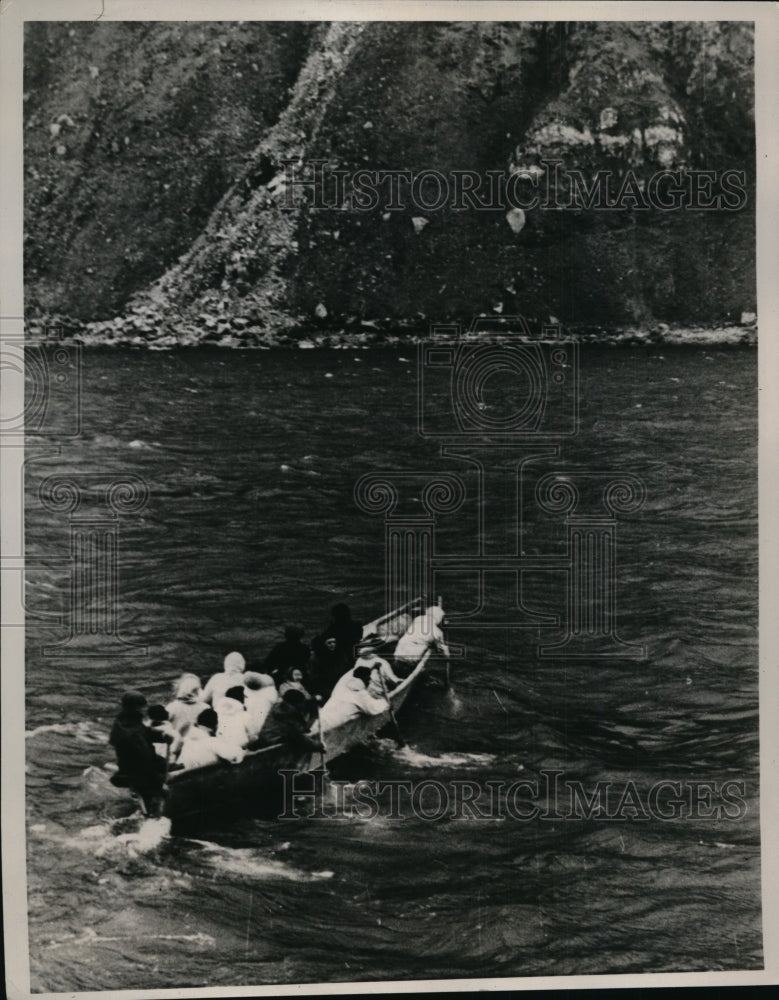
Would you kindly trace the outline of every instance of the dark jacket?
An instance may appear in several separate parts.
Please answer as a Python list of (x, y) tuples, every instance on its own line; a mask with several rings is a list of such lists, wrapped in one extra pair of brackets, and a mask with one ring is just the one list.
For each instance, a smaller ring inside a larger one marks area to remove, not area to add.
[(325, 640), (330, 637), (326, 632), (312, 640), (312, 658), (308, 673), (309, 677), (309, 689), (312, 693), (321, 695), (324, 700), (328, 698), (333, 688), (342, 675), (350, 668), (350, 659), (338, 645), (331, 651), (325, 644)]
[(169, 742), (169, 737), (159, 732), (155, 732), (145, 725), (139, 713), (122, 713), (116, 717), (108, 740), (115, 750), (119, 769), (117, 777), (126, 779), (128, 786), (142, 793), (162, 788), (165, 762), (155, 751), (154, 742)]
[(350, 618), (333, 619), (323, 632), (314, 642), (314, 650), (317, 654), (322, 647), (325, 639), (333, 636), (336, 640), (336, 649), (347, 659), (347, 670), (351, 667), (355, 660), (355, 646), (362, 640), (363, 627), (361, 623)]
[(272, 648), (262, 664), (262, 670), (272, 676), (277, 681), (292, 668), (305, 669), (309, 661), (311, 651), (308, 645), (298, 640), (284, 640)]
[(307, 717), (295, 707), (282, 700), (273, 705), (255, 746), (260, 747), (280, 743), (290, 746), (303, 752), (308, 751), (319, 751), (323, 747), (318, 739), (307, 735), (310, 725)]

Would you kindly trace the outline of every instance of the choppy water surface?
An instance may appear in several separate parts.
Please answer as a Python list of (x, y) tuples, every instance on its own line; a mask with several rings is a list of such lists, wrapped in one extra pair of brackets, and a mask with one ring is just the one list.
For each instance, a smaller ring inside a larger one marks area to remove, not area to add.
[[(28, 631), (27, 706), (29, 917), (34, 989), (55, 991), (301, 982), (756, 968), (761, 965), (758, 788), (756, 426), (756, 355), (751, 350), (587, 349), (582, 356), (581, 433), (546, 467), (631, 472), (647, 484), (646, 505), (618, 522), (618, 598), (619, 634), (648, 648), (646, 661), (539, 659), (532, 632), (452, 632), (467, 654), (455, 664), (454, 693), (425, 689), (401, 716), (409, 749), (384, 739), (349, 762), (347, 777), (509, 780), (552, 768), (592, 789), (601, 779), (646, 790), (660, 780), (745, 781), (747, 814), (736, 820), (635, 821), (391, 819), (389, 804), (375, 819), (240, 820), (142, 850), (117, 821), (127, 799), (107, 782), (107, 734), (119, 694), (129, 685), (164, 700), (170, 679), (186, 668), (208, 677), (230, 648), (261, 656), (289, 621), (317, 632), (334, 600), (347, 600), (364, 620), (383, 610), (383, 524), (354, 506), (353, 485), (363, 473), (389, 469), (470, 472), (416, 434), (416, 363), (413, 351), (142, 352), (90, 350), (84, 355), (83, 434), (29, 465), (27, 558), (45, 557), (31, 574), (27, 602), (38, 612), (63, 608), (68, 571), (53, 558), (68, 556), (68, 517), (42, 508), (35, 492), (42, 476), (56, 471), (139, 475), (151, 489), (148, 507), (120, 522), (120, 620), (123, 636), (148, 648), (147, 657), (73, 659), (41, 655), (41, 644), (61, 632)], [(526, 506), (525, 551), (561, 551), (561, 523)], [(555, 574), (536, 574), (527, 580), (527, 602), (539, 610), (563, 610)], [(440, 544), (451, 552), (472, 547), (468, 502), (452, 522), (441, 517)], [(443, 588), (451, 611), (469, 598), (466, 583), (455, 575)], [(494, 532), (515, 503), (509, 493), (496, 499)]]

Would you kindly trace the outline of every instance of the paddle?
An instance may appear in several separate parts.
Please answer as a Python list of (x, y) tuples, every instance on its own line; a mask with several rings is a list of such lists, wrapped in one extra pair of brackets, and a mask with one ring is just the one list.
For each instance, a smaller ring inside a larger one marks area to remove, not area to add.
[(395, 737), (397, 745), (400, 748), (407, 746), (401, 735), (393, 707), (389, 697), (384, 676), (379, 666), (377, 669), (384, 696), (387, 701), (390, 718), (395, 731)]
[(166, 747), (165, 768), (163, 782), (163, 786), (167, 785), (168, 778), (169, 774), (171, 751), (171, 742), (166, 743)]
[(316, 707), (319, 739), (323, 749), (320, 751), (321, 759), (320, 764), (322, 770), (326, 772), (325, 757), (326, 749), (322, 733), (322, 728), (320, 710), (322, 699), (321, 695), (315, 695), (315, 701)]
[[(449, 691), (451, 684), (451, 663), (448, 654), (445, 661), (445, 690)], [(437, 599), (437, 603), (440, 608), (443, 608), (443, 604), (442, 597), (439, 595)], [(444, 646), (447, 650), (448, 653), (448, 647)]]

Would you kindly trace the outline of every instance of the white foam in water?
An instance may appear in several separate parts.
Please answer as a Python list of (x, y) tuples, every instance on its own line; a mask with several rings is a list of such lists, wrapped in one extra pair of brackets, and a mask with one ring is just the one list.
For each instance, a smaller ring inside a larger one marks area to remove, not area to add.
[(377, 741), (383, 750), (389, 750), (395, 758), (412, 767), (447, 766), (456, 767), (469, 766), (482, 766), (496, 761), (496, 755), (487, 753), (477, 753), (457, 752), (428, 755), (408, 746), (399, 749), (391, 739), (382, 739)]
[[(76, 945), (88, 945), (106, 942), (115, 942), (133, 940), (137, 939), (140, 935), (108, 936), (100, 935), (92, 928), (86, 928), (81, 936), (69, 935), (58, 941), (49, 942), (49, 948), (56, 948), (66, 946), (70, 947)], [(142, 935), (144, 941), (156, 940), (179, 941), (214, 947), (216, 943), (215, 937), (203, 932), (197, 932), (193, 934), (170, 934)]]
[(134, 846), (139, 853), (145, 853), (155, 849), (170, 835), (171, 825), (171, 820), (166, 817), (145, 820), (140, 826)]
[(75, 736), (78, 742), (93, 744), (105, 744), (109, 741), (106, 732), (99, 728), (95, 728), (91, 721), (81, 721), (68, 723), (58, 723), (39, 726), (32, 730), (25, 733), (25, 739), (30, 739), (43, 734), (50, 733), (63, 734)]
[(461, 713), (463, 709), (463, 703), (459, 696), (455, 693), (454, 689), (450, 687), (445, 693), (445, 702), (452, 713), (456, 715)]
[(25, 732), (25, 738), (29, 739), (44, 733), (50, 732), (57, 733), (69, 733), (74, 732), (75, 724), (67, 724), (60, 723), (56, 724), (45, 725), (37, 727), (33, 730)]
[[(67, 838), (65, 842), (68, 846), (91, 852), (97, 857), (102, 857), (115, 855), (128, 856), (134, 858), (157, 849), (170, 834), (171, 822), (168, 818), (143, 818), (140, 814), (136, 817), (130, 817), (108, 825), (96, 825), (82, 829), (76, 837)], [(118, 823), (126, 826), (128, 821), (138, 821), (137, 829), (116, 835), (114, 827)]]
[(190, 840), (190, 842), (201, 845), (212, 856), (214, 865), (221, 871), (233, 874), (258, 878), (282, 878), (286, 880), (298, 882), (309, 882), (329, 879), (334, 876), (334, 871), (305, 872), (281, 861), (265, 858), (252, 848), (229, 848), (206, 841)]

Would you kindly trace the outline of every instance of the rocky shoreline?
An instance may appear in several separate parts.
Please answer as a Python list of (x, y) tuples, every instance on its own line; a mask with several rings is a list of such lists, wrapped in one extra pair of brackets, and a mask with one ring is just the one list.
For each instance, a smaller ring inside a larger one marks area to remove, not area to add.
[[(404, 323), (395, 320), (359, 322), (337, 329), (312, 329), (310, 323), (274, 334), (264, 330), (256, 330), (239, 320), (204, 321), (200, 327), (189, 323), (178, 328), (156, 327), (145, 309), (113, 320), (84, 323), (69, 317), (51, 317), (29, 320), (26, 325), (26, 337), (29, 344), (73, 343), (85, 346), (140, 347), (152, 350), (164, 350), (181, 347), (215, 347), (265, 350), (275, 348), (315, 349), (319, 348), (342, 349), (376, 347), (398, 347), (422, 342), (430, 337), (431, 323), (423, 323), (418, 319)], [(740, 324), (671, 326), (660, 322), (648, 327), (633, 326), (620, 328), (585, 326), (564, 328), (564, 337), (575, 342), (614, 345), (725, 346), (756, 346), (758, 326), (755, 314), (743, 314)], [(505, 339), (506, 334), (484, 332), (478, 336), (481, 342)], [(540, 328), (542, 323), (531, 323), (531, 328)]]

